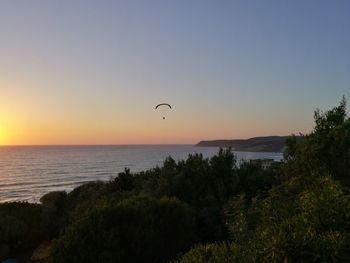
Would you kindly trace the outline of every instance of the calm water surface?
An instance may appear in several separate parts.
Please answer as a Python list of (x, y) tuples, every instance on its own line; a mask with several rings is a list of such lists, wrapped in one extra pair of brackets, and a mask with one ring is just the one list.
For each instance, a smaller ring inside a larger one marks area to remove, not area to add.
[[(149, 169), (161, 164), (167, 156), (172, 156), (175, 160), (185, 159), (190, 153), (202, 153), (204, 157), (210, 157), (217, 153), (218, 148), (212, 147), (197, 147), (190, 145), (148, 145), (138, 146), (134, 145), (132, 146), (12, 146), (0, 147), (0, 202), (13, 201), (21, 201), (38, 202), (41, 196), (51, 191), (63, 190), (70, 191), (75, 187), (83, 183), (96, 180), (108, 180), (116, 176), (127, 167), (133, 172)], [(245, 160), (263, 158), (272, 158), (276, 160), (282, 159), (282, 153), (248, 152), (235, 152), (238, 160)]]

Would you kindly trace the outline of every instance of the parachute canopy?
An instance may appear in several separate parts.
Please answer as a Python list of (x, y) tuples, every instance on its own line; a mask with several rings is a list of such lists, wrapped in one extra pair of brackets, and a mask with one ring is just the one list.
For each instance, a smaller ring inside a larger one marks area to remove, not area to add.
[(161, 103), (157, 105), (156, 105), (155, 109), (156, 109), (161, 106), (167, 106), (171, 109), (172, 108), (170, 104), (166, 103)]

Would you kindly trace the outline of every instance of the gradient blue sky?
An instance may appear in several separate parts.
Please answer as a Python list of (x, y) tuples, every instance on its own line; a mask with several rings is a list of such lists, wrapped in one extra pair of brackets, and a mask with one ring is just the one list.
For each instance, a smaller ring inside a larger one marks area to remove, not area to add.
[[(313, 112), (316, 108), (327, 109), (337, 105), (343, 95), (350, 100), (350, 1), (280, 1), (164, 1), (62, 1), (23, 1), (9, 0), (0, 2), (0, 144), (112, 144), (145, 143), (194, 143), (202, 139), (233, 138), (244, 138), (263, 135), (282, 135), (311, 131), (313, 123)], [(153, 106), (159, 102), (168, 102), (175, 107), (164, 122)]]

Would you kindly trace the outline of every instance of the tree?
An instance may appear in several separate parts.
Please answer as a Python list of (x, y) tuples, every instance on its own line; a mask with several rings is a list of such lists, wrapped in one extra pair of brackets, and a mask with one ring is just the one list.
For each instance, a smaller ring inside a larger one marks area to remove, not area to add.
[(297, 141), (295, 137), (291, 137), (287, 142), (287, 148), (285, 154), (285, 159), (287, 162), (285, 172), (286, 176), (290, 178), (295, 176), (312, 177), (324, 174), (329, 174), (335, 179), (340, 181), (345, 185), (350, 186), (350, 118), (347, 117), (346, 106), (346, 101), (344, 97), (339, 105), (330, 110), (323, 112), (316, 110), (314, 115), (315, 123), (314, 130), (309, 134), (305, 136), (303, 140)]

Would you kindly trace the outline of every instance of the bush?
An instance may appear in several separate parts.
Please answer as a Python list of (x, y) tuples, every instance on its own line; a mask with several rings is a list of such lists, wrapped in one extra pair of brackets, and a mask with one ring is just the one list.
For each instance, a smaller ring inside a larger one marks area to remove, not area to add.
[(13, 254), (23, 253), (31, 250), (38, 245), (44, 236), (45, 229), (42, 226), (42, 209), (40, 205), (36, 204), (31, 204), (23, 202), (16, 202), (12, 203), (6, 203), (0, 204), (0, 258)]
[(199, 245), (187, 252), (183, 257), (176, 261), (176, 260), (170, 263), (223, 263), (238, 262), (242, 262), (242, 258), (241, 258), (239, 246), (233, 243), (229, 244), (229, 243), (222, 242), (222, 243), (211, 244), (205, 245)]
[(45, 228), (46, 234), (46, 239), (51, 239), (59, 234), (60, 229), (62, 229), (67, 224), (68, 218), (68, 208), (67, 193), (64, 191), (54, 191), (56, 192), (51, 192), (45, 195), (40, 198), (43, 208), (43, 223)]
[(74, 222), (57, 241), (54, 246), (52, 254), (52, 259), (54, 263), (65, 262), (95, 262), (164, 262), (175, 256), (180, 252), (190, 247), (196, 239), (193, 231), (194, 221), (194, 215), (192, 211), (188, 206), (173, 198), (166, 198), (156, 199), (144, 196), (138, 196), (123, 201), (112, 206), (97, 208), (86, 216)]
[(349, 238), (350, 232), (350, 196), (348, 192), (328, 177), (322, 177), (293, 198), (291, 198), (291, 192), (286, 185), (277, 190), (273, 189), (268, 197), (255, 202), (249, 207), (240, 211), (228, 224), (231, 229), (233, 234), (237, 236), (242, 216), (246, 225), (253, 221), (249, 217), (255, 213), (255, 230), (250, 232), (244, 230), (248, 228), (242, 228), (244, 233), (246, 233), (245, 239), (234, 238), (243, 244), (241, 253), (246, 258), (252, 260), (257, 259), (262, 262), (281, 262), (285, 261), (298, 262), (328, 262), (345, 261), (350, 260), (349, 252), (350, 242)]

